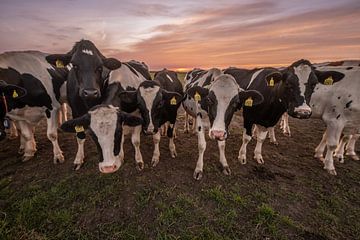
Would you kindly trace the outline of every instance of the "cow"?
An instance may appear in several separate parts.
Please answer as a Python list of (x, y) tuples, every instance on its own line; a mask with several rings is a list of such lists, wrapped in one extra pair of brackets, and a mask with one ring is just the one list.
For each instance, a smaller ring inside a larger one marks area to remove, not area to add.
[(249, 107), (255, 106), (259, 104), (263, 101), (263, 97), (257, 90), (251, 90), (245, 91), (239, 86), (231, 75), (223, 74), (220, 69), (214, 68), (203, 72), (198, 76), (190, 79), (185, 87), (186, 91), (186, 96), (183, 102), (183, 107), (187, 113), (196, 119), (196, 127), (198, 138), (198, 144), (199, 154), (195, 170), (193, 176), (196, 180), (200, 180), (203, 175), (203, 156), (206, 148), (205, 131), (205, 124), (210, 125), (209, 136), (212, 140), (217, 140), (220, 154), (220, 161), (225, 175), (229, 175), (231, 172), (225, 156), (225, 141), (228, 135), (228, 128), (233, 116), (234, 112), (240, 109), (244, 103)]
[[(46, 59), (49, 63), (55, 66), (57, 65), (66, 66), (68, 72), (66, 76), (67, 84), (66, 90), (68, 103), (71, 109), (73, 118), (78, 118), (89, 112), (88, 111), (93, 107), (103, 102), (106, 89), (108, 85), (108, 80), (110, 72), (120, 67), (121, 66), (121, 62), (114, 58), (106, 58), (91, 41), (82, 39), (74, 44), (73, 48), (67, 54), (52, 54), (47, 56)], [(80, 131), (76, 133), (77, 137), (78, 149), (74, 162), (74, 169), (79, 170), (84, 162), (84, 145), (86, 136), (85, 131)], [(93, 135), (92, 136), (99, 150), (100, 147)]]
[(320, 118), (326, 123), (326, 130), (320, 143), (315, 150), (315, 157), (323, 160), (323, 153), (326, 146), (327, 150), (324, 160), (324, 167), (330, 174), (335, 175), (337, 174), (333, 162), (333, 156), (338, 146), (341, 134), (344, 131), (345, 138), (350, 138), (350, 135), (354, 134), (354, 138), (349, 146), (349, 155), (354, 156), (355, 161), (357, 159), (354, 150), (355, 142), (359, 133), (360, 119), (360, 97), (357, 90), (360, 89), (360, 67), (350, 67), (342, 66), (336, 67), (326, 66), (315, 68), (319, 71), (327, 71), (340, 73), (343, 77), (343, 78), (340, 82), (330, 81), (329, 84), (333, 84), (333, 86), (322, 86), (320, 85), (315, 88), (311, 98), (310, 105), (313, 110), (313, 118)]
[(153, 135), (154, 149), (153, 155), (151, 163), (154, 168), (159, 162), (160, 157), (159, 144), (161, 136), (160, 128), (169, 124), (167, 131), (167, 135), (169, 138), (169, 149), (172, 158), (175, 158), (177, 154), (174, 142), (174, 128), (177, 116), (177, 111), (181, 104), (183, 96), (183, 89), (180, 81), (177, 77), (176, 72), (165, 69), (155, 73), (154, 80), (148, 80), (144, 81), (139, 84), (134, 83), (131, 87), (137, 89), (129, 92), (129, 90), (121, 92), (121, 98), (122, 106), (131, 105), (138, 108), (143, 119), (143, 132), (148, 135)]
[(282, 115), (286, 112), (291, 116), (296, 118), (305, 119), (309, 118), (312, 113), (311, 107), (309, 105), (312, 93), (315, 87), (318, 83), (326, 84), (326, 80), (331, 76), (333, 82), (339, 82), (343, 77), (343, 73), (329, 71), (321, 72), (314, 69), (311, 63), (307, 60), (302, 59), (295, 62), (288, 67), (281, 70), (273, 68), (259, 68), (250, 70), (246, 69), (232, 68), (227, 69), (223, 72), (233, 75), (240, 87), (246, 90), (257, 90), (264, 96), (264, 100), (262, 104), (252, 108), (244, 108), (243, 114), (244, 122), (243, 142), (239, 152), (238, 158), (242, 164), (246, 164), (246, 149), (252, 135), (252, 129), (253, 125), (257, 125), (257, 143), (254, 152), (254, 157), (259, 164), (265, 163), (262, 156), (262, 146), (267, 134), (267, 129), (276, 125)]
[(18, 152), (23, 155), (23, 161), (30, 160), (35, 155), (36, 149), (36, 145), (34, 137), (34, 128), (42, 118), (46, 117), (47, 121), (47, 137), (53, 144), (54, 163), (64, 162), (64, 157), (58, 143), (57, 126), (58, 128), (58, 115), (61, 104), (66, 99), (65, 88), (66, 84), (63, 79), (66, 74), (66, 69), (59, 69), (55, 66), (49, 64), (46, 60), (47, 53), (35, 51), (16, 51), (12, 52), (6, 52), (0, 55), (0, 79), (8, 83), (24, 88), (28, 92), (25, 96), (18, 100), (12, 102), (8, 109), (6, 116), (15, 122), (21, 134), (20, 139), (21, 144)]
[(7, 112), (12, 110), (12, 108), (16, 103), (15, 104), (12, 102), (17, 101), (23, 97), (27, 93), (25, 89), (16, 85), (9, 84), (2, 80), (0, 80), (0, 99), (1, 103), (0, 114), (0, 141), (5, 139), (6, 135), (5, 128), (11, 128), (10, 123), (8, 119), (6, 119), (6, 114)]
[(123, 147), (124, 135), (129, 132), (128, 128), (138, 126), (142, 124), (142, 119), (120, 111), (119, 107), (114, 107), (119, 103), (114, 103), (114, 105), (110, 104), (109, 105), (101, 104), (90, 109), (87, 113), (80, 117), (69, 120), (60, 125), (62, 130), (68, 132), (80, 132), (79, 127), (81, 131), (90, 131), (96, 140), (96, 142), (101, 150), (100, 153), (103, 160), (99, 162), (99, 171), (103, 173), (112, 173), (118, 170), (124, 162), (124, 152)]

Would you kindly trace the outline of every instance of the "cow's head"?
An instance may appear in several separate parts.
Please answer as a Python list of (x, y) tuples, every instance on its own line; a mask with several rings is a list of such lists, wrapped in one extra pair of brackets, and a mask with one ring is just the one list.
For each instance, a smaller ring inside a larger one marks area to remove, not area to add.
[(26, 95), (26, 90), (18, 86), (9, 84), (8, 84), (0, 79), (0, 141), (4, 139), (5, 139), (6, 135), (5, 128), (9, 126), (5, 126), (5, 117), (7, 112), (11, 110), (11, 108), (17, 100)]
[(63, 67), (67, 66), (69, 68), (68, 81), (76, 81), (79, 88), (79, 96), (87, 102), (91, 102), (97, 99), (100, 99), (106, 85), (106, 79), (108, 76), (109, 71), (117, 69), (121, 66), (121, 62), (116, 59), (104, 57), (92, 42), (88, 40), (81, 40), (75, 44), (72, 50), (66, 54), (55, 54), (47, 56), (46, 60), (51, 64), (58, 67)]
[(235, 111), (240, 109), (244, 105), (248, 107), (253, 107), (263, 102), (263, 96), (258, 91), (252, 90), (245, 91), (241, 89), (232, 76), (227, 74), (222, 74), (216, 78), (209, 89), (198, 86), (191, 87), (187, 90), (187, 94), (196, 101), (199, 101), (201, 108), (207, 112), (210, 122), (210, 126), (209, 135), (211, 139), (222, 140), (226, 140), (228, 133), (228, 127)]
[(144, 133), (149, 134), (155, 134), (160, 127), (161, 121), (161, 115), (165, 110), (169, 114), (175, 114), (182, 101), (182, 97), (179, 93), (166, 91), (167, 90), (162, 89), (158, 83), (154, 81), (147, 80), (141, 83), (136, 91), (124, 91), (120, 93), (121, 104), (137, 104), (142, 116), (144, 122), (143, 125), (143, 129)]
[(108, 105), (98, 105), (90, 110), (89, 112), (81, 117), (67, 121), (60, 126), (63, 131), (80, 133), (90, 129), (96, 138), (102, 150), (103, 161), (99, 163), (99, 170), (103, 173), (112, 173), (118, 170), (122, 163), (122, 159), (120, 159), (120, 151), (123, 127), (124, 125), (133, 126), (142, 125), (142, 119), (119, 111), (119, 108)]
[(312, 65), (308, 60), (299, 60), (291, 65), (291, 66), (281, 71), (281, 78), (283, 82), (282, 86), (284, 97), (288, 105), (288, 112), (292, 117), (301, 118), (309, 118), (312, 112), (309, 105), (311, 97), (315, 87), (318, 83), (329, 85), (341, 80), (344, 76), (342, 73), (331, 71), (324, 72), (316, 71)]

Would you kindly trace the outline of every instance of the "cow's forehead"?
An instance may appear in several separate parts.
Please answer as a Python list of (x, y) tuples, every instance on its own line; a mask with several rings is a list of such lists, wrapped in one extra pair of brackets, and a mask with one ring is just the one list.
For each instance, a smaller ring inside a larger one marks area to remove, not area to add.
[(147, 86), (149, 87), (140, 86), (139, 89), (140, 94), (144, 99), (146, 98), (150, 98), (148, 97), (154, 98), (157, 93), (160, 89), (160, 87), (155, 85), (153, 86)]
[(112, 118), (112, 116), (118, 117), (117, 116), (117, 115), (119, 108), (111, 106), (106, 106), (104, 107), (99, 107), (93, 110), (89, 111), (89, 113), (91, 117), (91, 122), (107, 122), (108, 120), (108, 118)]
[(110, 134), (114, 134), (116, 128), (118, 116), (117, 114), (118, 112), (118, 108), (114, 107), (100, 107), (92, 111), (88, 111), (91, 117), (90, 127), (97, 136), (98, 137), (99, 137)]
[(223, 76), (218, 77), (213, 83), (210, 89), (210, 91), (214, 92), (215, 96), (223, 98), (230, 98), (234, 97), (238, 93), (240, 89), (238, 85), (232, 77), (225, 75), (221, 75)]
[(308, 81), (310, 74), (312, 71), (312, 67), (306, 64), (300, 64), (300, 65), (293, 67), (294, 73), (298, 78), (301, 83), (304, 83)]

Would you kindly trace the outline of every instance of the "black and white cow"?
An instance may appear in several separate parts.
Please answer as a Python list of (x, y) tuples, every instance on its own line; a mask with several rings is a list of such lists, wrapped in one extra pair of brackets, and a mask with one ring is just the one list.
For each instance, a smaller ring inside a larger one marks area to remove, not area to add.
[[(201, 179), (203, 174), (203, 158), (206, 147), (205, 132), (205, 125), (209, 125), (209, 137), (218, 141), (218, 145), (220, 153), (220, 162), (223, 168), (223, 173), (229, 176), (230, 170), (225, 155), (225, 141), (228, 135), (228, 128), (235, 111), (239, 110), (243, 105), (244, 101), (248, 101), (248, 105), (256, 106), (263, 101), (263, 97), (258, 91), (254, 90), (245, 91), (239, 86), (231, 75), (225, 74), (219, 69), (214, 68), (207, 71), (203, 71), (200, 76), (195, 77), (189, 80), (186, 86), (186, 97), (183, 102), (183, 106), (187, 113), (196, 118), (196, 128), (198, 135), (198, 143), (199, 155), (193, 177), (197, 180)], [(249, 105), (249, 100), (252, 103)], [(206, 121), (208, 117), (209, 121)]]
[[(100, 104), (104, 101), (105, 91), (107, 91), (109, 72), (118, 68), (121, 66), (121, 62), (113, 58), (105, 58), (102, 54), (92, 42), (88, 40), (81, 40), (76, 42), (71, 51), (65, 54), (54, 54), (47, 56), (46, 60), (54, 66), (59, 65), (66, 66), (69, 70), (67, 77), (67, 95), (68, 103), (72, 111), (73, 118), (77, 118), (82, 116), (88, 112), (93, 106)], [(82, 128), (78, 128), (77, 134), (78, 150), (74, 162), (74, 169), (77, 170), (81, 167), (84, 161), (84, 151), (85, 133)], [(93, 138), (98, 148), (100, 147), (95, 138)]]
[(225, 70), (225, 73), (231, 74), (236, 80), (241, 87), (247, 90), (258, 90), (264, 97), (263, 103), (253, 108), (244, 108), (243, 114), (244, 122), (243, 142), (239, 152), (239, 159), (244, 165), (246, 162), (246, 149), (248, 144), (251, 139), (253, 125), (257, 125), (257, 143), (254, 152), (254, 157), (258, 163), (263, 164), (264, 162), (262, 155), (262, 146), (267, 134), (267, 128), (274, 127), (282, 115), (286, 112), (291, 116), (297, 118), (309, 118), (312, 113), (311, 107), (309, 105), (310, 100), (315, 87), (319, 82), (326, 84), (326, 80), (331, 76), (333, 82), (340, 81), (344, 76), (342, 73), (330, 71), (321, 72), (314, 69), (310, 62), (306, 60), (299, 60), (283, 70), (279, 70), (274, 68), (262, 68), (250, 70), (245, 69), (231, 68)]
[(23, 88), (27, 91), (26, 95), (17, 101), (11, 102), (6, 115), (12, 120), (16, 121), (17, 127), (21, 133), (21, 144), (19, 152), (24, 153), (23, 157), (23, 161), (27, 161), (33, 157), (36, 151), (36, 145), (34, 137), (34, 128), (42, 118), (47, 117), (47, 136), (52, 143), (54, 156), (54, 163), (60, 162), (64, 162), (64, 157), (58, 143), (57, 126), (58, 128), (58, 115), (61, 104), (66, 99), (64, 77), (66, 74), (66, 69), (58, 69), (54, 66), (50, 65), (45, 59), (47, 54), (36, 51), (19, 51), (17, 52), (7, 52), (0, 55), (0, 79), (6, 82)]
[(89, 110), (84, 116), (69, 120), (62, 124), (61, 129), (67, 132), (71, 132), (75, 133), (77, 128), (81, 127), (85, 130), (89, 129), (96, 140), (101, 149), (101, 153), (103, 160), (99, 164), (99, 170), (103, 173), (112, 173), (118, 170), (124, 161), (123, 139), (128, 127), (134, 127), (142, 124), (142, 119), (137, 117), (126, 114), (120, 111), (119, 107), (113, 107), (116, 103), (108, 105), (98, 105)]
[(155, 73), (153, 81), (148, 80), (140, 83), (139, 85), (133, 83), (132, 88), (137, 88), (137, 90), (131, 91), (125, 91), (121, 93), (122, 106), (131, 105), (135, 108), (138, 108), (144, 121), (143, 126), (143, 132), (149, 135), (153, 135), (154, 149), (152, 160), (152, 166), (154, 167), (158, 164), (160, 157), (159, 145), (161, 136), (160, 129), (163, 125), (169, 123), (169, 126), (167, 130), (167, 136), (170, 138), (169, 143), (169, 147), (172, 158), (175, 158), (177, 154), (174, 142), (174, 128), (176, 120), (178, 107), (180, 107), (183, 96), (183, 92), (181, 83), (177, 76), (176, 72), (164, 69), (164, 70)]
[[(341, 134), (344, 130), (345, 139), (343, 141), (351, 140), (347, 153), (356, 160), (358, 159), (354, 150), (355, 143), (360, 133), (360, 96), (358, 92), (360, 88), (360, 67), (350, 67), (342, 66), (336, 67), (326, 66), (324, 67), (318, 67), (317, 70), (322, 71), (339, 72), (345, 77), (339, 82), (330, 82), (334, 85), (332, 87), (319, 85), (314, 90), (310, 103), (313, 113), (312, 117), (317, 118), (321, 118), (326, 124), (327, 128), (320, 143), (315, 150), (315, 157), (322, 159), (325, 146), (327, 149), (324, 161), (324, 167), (331, 175), (336, 175), (336, 171), (333, 162), (333, 155), (340, 158), (343, 153), (341, 150), (344, 146), (340, 146), (345, 143), (339, 143)], [(338, 146), (338, 152), (336, 150)]]
[(6, 135), (5, 128), (7, 128), (11, 127), (9, 121), (5, 118), (7, 112), (12, 110), (13, 106), (15, 106), (17, 101), (26, 95), (26, 90), (23, 88), (15, 85), (9, 84), (2, 80), (0, 80), (0, 100), (1, 104), (0, 111), (0, 141), (5, 139)]

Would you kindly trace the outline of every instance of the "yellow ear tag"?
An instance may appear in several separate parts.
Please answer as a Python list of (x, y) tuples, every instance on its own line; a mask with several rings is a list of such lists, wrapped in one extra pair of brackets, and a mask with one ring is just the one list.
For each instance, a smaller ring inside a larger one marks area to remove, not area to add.
[(84, 132), (84, 128), (85, 127), (76, 125), (75, 128), (76, 133), (83, 132)]
[(333, 85), (333, 81), (334, 83), (332, 76), (329, 76), (328, 78), (324, 80), (324, 85)]
[(197, 102), (201, 100), (201, 96), (197, 91), (194, 96), (195, 101), (197, 101)]
[(62, 61), (60, 60), (56, 60), (56, 67), (59, 68), (64, 68), (64, 65)]
[(252, 107), (253, 105), (253, 101), (251, 97), (250, 97), (246, 99), (244, 105), (247, 107)]
[(273, 77), (272, 77), (269, 82), (269, 86), (272, 87), (276, 84), (275, 83)]
[(170, 100), (170, 104), (172, 105), (176, 105), (177, 103), (175, 96)]
[(15, 98), (19, 97), (18, 96), (18, 92), (17, 94), (16, 90), (14, 90), (13, 93), (12, 97)]

